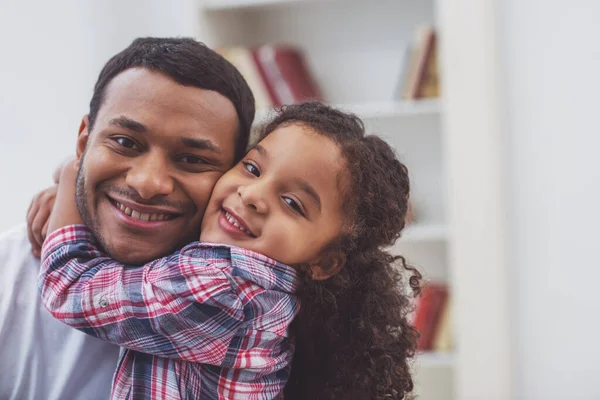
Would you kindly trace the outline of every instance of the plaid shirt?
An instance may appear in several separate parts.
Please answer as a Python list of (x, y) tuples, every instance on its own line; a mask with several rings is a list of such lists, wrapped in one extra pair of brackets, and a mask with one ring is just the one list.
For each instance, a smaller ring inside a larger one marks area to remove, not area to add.
[(39, 283), (43, 302), (54, 317), (86, 333), (122, 346), (121, 355), (114, 378), (112, 399), (280, 399), (289, 375), (294, 348), (286, 329), (299, 310), (298, 299), (293, 295), (299, 279), (295, 270), (260, 254), (234, 246), (192, 243), (173, 255), (153, 261), (141, 267), (127, 267), (105, 256), (94, 244), (93, 237), (84, 225), (76, 225), (63, 228), (51, 234), (44, 243)]

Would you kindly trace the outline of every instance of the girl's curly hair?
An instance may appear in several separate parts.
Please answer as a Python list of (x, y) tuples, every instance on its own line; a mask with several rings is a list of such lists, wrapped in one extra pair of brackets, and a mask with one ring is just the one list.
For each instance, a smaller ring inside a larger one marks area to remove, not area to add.
[(400, 266), (410, 273), (409, 283), (415, 295), (419, 292), (421, 275), (401, 257), (395, 257), (383, 249), (395, 243), (405, 225), (409, 193), (409, 180), (407, 168), (399, 161), (391, 147), (375, 135), (366, 135), (363, 122), (357, 117), (316, 102), (309, 102), (283, 107), (273, 121), (266, 126), (261, 139), (282, 125), (299, 124), (334, 141), (340, 148), (346, 162), (347, 173), (343, 196), (346, 226), (335, 246), (345, 254), (346, 261), (340, 271), (327, 280), (312, 280), (309, 273), (304, 274), (298, 293), (302, 308), (290, 328), (296, 345), (290, 378), (284, 392), (285, 400), (342, 399), (403, 399), (413, 388), (409, 361), (415, 354), (418, 332), (407, 320), (407, 314), (412, 310), (411, 294), (402, 289), (407, 287)]

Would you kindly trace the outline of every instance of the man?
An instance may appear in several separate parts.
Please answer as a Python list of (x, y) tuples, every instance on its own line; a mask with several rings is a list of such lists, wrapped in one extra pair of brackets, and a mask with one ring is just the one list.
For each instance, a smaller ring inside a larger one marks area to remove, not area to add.
[[(126, 49), (109, 60), (101, 72), (95, 87), (88, 114), (82, 119), (75, 151), (81, 163), (77, 181), (77, 203), (80, 214), (104, 250), (115, 259), (132, 265), (140, 264), (167, 254), (199, 237), (200, 223), (213, 187), (219, 177), (237, 161), (245, 151), (254, 114), (254, 101), (251, 91), (238, 71), (215, 52), (190, 39), (166, 39), (147, 38), (136, 40)], [(32, 254), (25, 226), (20, 226), (0, 236), (0, 268), (3, 278), (0, 284), (0, 399), (105, 399), (109, 397), (113, 371), (117, 368), (118, 348), (72, 329), (53, 319), (40, 303), (36, 285), (39, 262)], [(132, 217), (123, 219), (123, 212)]]

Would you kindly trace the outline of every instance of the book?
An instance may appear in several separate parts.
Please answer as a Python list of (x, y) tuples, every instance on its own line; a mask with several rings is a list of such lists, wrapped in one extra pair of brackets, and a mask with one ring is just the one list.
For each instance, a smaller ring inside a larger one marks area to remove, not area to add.
[(417, 87), (415, 98), (419, 99), (424, 98), (436, 98), (440, 96), (439, 81), (438, 54), (437, 37), (434, 32), (430, 40), (428, 52)]
[(265, 109), (273, 106), (270, 95), (268, 91), (256, 64), (251, 50), (243, 47), (228, 47), (224, 48), (219, 48), (215, 50), (225, 58), (238, 69), (246, 81), (253, 93), (255, 100), (256, 109)]
[(278, 107), (286, 104), (291, 104), (308, 100), (317, 100), (322, 101), (319, 89), (314, 80), (299, 49), (289, 46), (263, 45), (253, 51), (253, 55), (260, 74), (266, 86), (272, 102), (274, 106)]
[(449, 294), (442, 309), (438, 327), (433, 342), (433, 350), (444, 352), (451, 351), (454, 347), (453, 327), (452, 318), (452, 296)]
[(416, 312), (414, 319), (414, 326), (419, 331), (420, 335), (417, 346), (418, 350), (432, 350), (435, 336), (444, 304), (448, 296), (448, 290), (446, 285), (430, 283), (423, 286), (421, 293), (421, 297), (418, 302)]
[(408, 49), (405, 59), (405, 65), (403, 69), (404, 77), (401, 97), (406, 100), (412, 100), (427, 97), (439, 97), (437, 50), (437, 42), (436, 33), (433, 27), (429, 25), (419, 25), (416, 30), (414, 43)]

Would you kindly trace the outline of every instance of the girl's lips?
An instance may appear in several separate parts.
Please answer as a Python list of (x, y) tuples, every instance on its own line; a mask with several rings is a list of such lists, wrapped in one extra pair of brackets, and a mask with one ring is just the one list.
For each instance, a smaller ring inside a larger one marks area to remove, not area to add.
[(225, 210), (221, 210), (219, 214), (218, 220), (218, 224), (223, 231), (234, 238), (241, 239), (246, 239), (255, 237), (250, 230), (246, 229), (242, 221), (235, 216), (229, 212)]
[(223, 208), (222, 210), (229, 221), (230, 222), (234, 225), (243, 230), (248, 234), (251, 236), (257, 237), (256, 236), (252, 230), (248, 225), (245, 220), (229, 208)]

